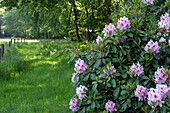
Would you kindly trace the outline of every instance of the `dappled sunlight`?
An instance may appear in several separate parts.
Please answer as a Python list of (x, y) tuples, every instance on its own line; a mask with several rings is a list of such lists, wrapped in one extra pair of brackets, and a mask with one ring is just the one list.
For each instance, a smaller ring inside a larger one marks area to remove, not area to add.
[(31, 88), (32, 86), (33, 85), (29, 85), (17, 84), (10, 84), (6, 86), (9, 88)]
[(57, 63), (57, 61), (40, 61), (33, 63), (36, 65), (43, 64), (47, 64), (56, 65)]
[[(24, 57), (25, 61), (29, 64), (29, 68), (28, 72), (24, 73), (21, 73), (14, 78), (9, 81), (3, 82), (2, 81), (0, 95), (1, 93), (0, 101), (1, 105), (0, 106), (0, 112), (5, 110), (6, 109), (13, 109), (18, 108), (17, 111), (22, 112), (23, 112), (28, 109), (28, 112), (33, 112), (32, 110), (33, 109), (37, 110), (35, 112), (55, 112), (53, 111), (60, 112), (57, 110), (68, 111), (68, 101), (69, 101), (72, 94), (72, 90), (73, 88), (71, 80), (72, 73), (74, 72), (73, 67), (72, 65), (68, 64), (69, 57), (65, 55), (63, 55), (51, 57), (44, 56), (39, 54), (39, 52), (37, 48), (37, 44), (25, 43), (26, 45), (25, 46), (23, 42), (22, 44), (20, 44), (18, 48), (17, 48)], [(9, 103), (7, 107), (4, 102)], [(1, 108), (4, 106), (6, 106), (3, 110)], [(9, 97), (7, 98), (3, 98), (4, 96)]]

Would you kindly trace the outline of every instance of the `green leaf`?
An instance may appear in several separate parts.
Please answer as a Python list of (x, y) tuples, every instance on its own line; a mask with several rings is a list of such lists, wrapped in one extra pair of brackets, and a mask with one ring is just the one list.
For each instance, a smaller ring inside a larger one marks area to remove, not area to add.
[(96, 78), (95, 74), (91, 74), (90, 76), (92, 80), (96, 80)]
[(84, 81), (88, 81), (89, 79), (89, 74), (84, 77)]
[(126, 73), (122, 75), (123, 78), (127, 78), (127, 74)]
[(93, 102), (92, 101), (91, 106), (92, 109), (95, 108), (95, 102)]
[(113, 94), (115, 97), (119, 95), (120, 89), (120, 87), (118, 87), (114, 90)]
[(117, 51), (117, 49), (115, 45), (114, 46), (113, 44), (112, 49), (115, 54)]
[(102, 61), (105, 65), (106, 61), (105, 58), (104, 60), (103, 58)]
[(78, 105), (79, 107), (82, 103), (82, 100), (78, 101)]
[(111, 84), (108, 82), (106, 83), (107, 87), (111, 87)]
[(132, 33), (128, 33), (127, 35), (132, 38), (133, 38), (133, 34)]
[(94, 92), (97, 88), (97, 83), (95, 83), (92, 88)]
[(124, 112), (127, 108), (127, 102), (125, 102), (122, 106), (120, 110), (120, 112)]
[(128, 92), (126, 90), (122, 90), (121, 93), (121, 95), (124, 95)]
[(116, 76), (120, 76), (122, 74), (118, 73), (113, 74)]
[(146, 76), (143, 76), (140, 78), (145, 79), (150, 79)]
[(69, 61), (68, 62), (69, 64), (72, 60), (73, 61), (76, 56), (77, 55), (73, 55)]
[(111, 82), (113, 88), (115, 88), (116, 87), (116, 83), (115, 79), (112, 79)]
[(129, 79), (127, 82), (127, 84), (131, 84), (133, 81), (133, 79)]
[(150, 80), (146, 80), (143, 84), (144, 85), (146, 85), (149, 81)]
[(106, 40), (107, 43), (112, 43), (114, 41), (110, 40)]
[(98, 68), (101, 62), (101, 59), (97, 60), (94, 66), (96, 67), (94, 68)]
[(91, 102), (91, 100), (89, 100), (88, 99), (87, 104), (90, 104)]

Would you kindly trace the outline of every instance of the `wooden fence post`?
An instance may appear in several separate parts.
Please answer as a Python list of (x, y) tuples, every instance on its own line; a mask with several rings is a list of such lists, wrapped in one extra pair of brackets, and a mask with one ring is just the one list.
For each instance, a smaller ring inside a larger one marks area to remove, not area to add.
[(11, 47), (11, 42), (9, 40), (9, 47)]
[(4, 44), (1, 44), (1, 59), (3, 57), (4, 51)]
[(12, 44), (12, 38), (11, 40), (11, 46)]

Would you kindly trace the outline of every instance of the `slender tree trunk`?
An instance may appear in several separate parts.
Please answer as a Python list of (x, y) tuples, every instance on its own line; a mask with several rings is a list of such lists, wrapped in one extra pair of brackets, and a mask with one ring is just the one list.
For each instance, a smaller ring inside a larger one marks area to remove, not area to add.
[(78, 24), (77, 25), (78, 20), (77, 15), (78, 17), (77, 13), (75, 1), (73, 3), (74, 8), (75, 20), (76, 33), (77, 40), (80, 41), (81, 41), (79, 33)]
[[(93, 35), (94, 33), (94, 28), (92, 28), (91, 36), (91, 40), (94, 40), (95, 39)], [(94, 19), (94, 10), (95, 8), (92, 4), (92, 19)]]

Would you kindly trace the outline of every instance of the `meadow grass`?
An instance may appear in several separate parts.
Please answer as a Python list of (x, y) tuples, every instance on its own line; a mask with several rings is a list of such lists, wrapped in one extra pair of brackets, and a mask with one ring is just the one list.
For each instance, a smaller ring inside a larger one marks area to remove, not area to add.
[[(24, 42), (26, 43), (21, 43), (16, 46), (18, 50), (28, 63), (27, 71), (24, 72), (20, 74), (20, 75), (9, 80), (1, 80), (0, 85), (0, 113), (63, 113), (72, 112), (69, 108), (69, 102), (71, 97), (73, 93), (73, 88), (71, 80), (72, 74), (74, 71), (74, 64), (68, 64), (68, 60), (69, 60), (72, 53), (67, 52), (67, 54), (60, 54), (60, 55), (56, 57), (52, 57), (40, 55), (39, 46), (38, 48), (39, 43), (33, 42), (35, 43), (30, 43)], [(73, 46), (75, 45), (70, 45)]]

